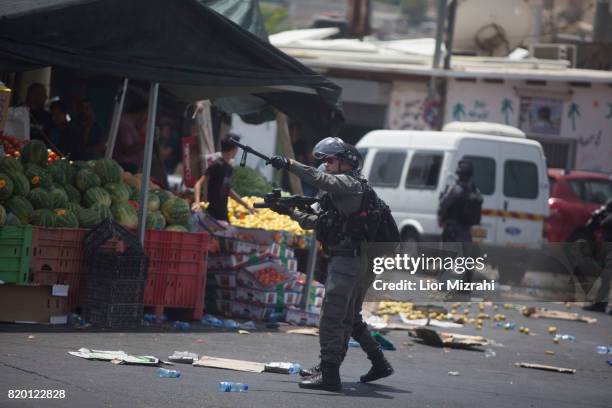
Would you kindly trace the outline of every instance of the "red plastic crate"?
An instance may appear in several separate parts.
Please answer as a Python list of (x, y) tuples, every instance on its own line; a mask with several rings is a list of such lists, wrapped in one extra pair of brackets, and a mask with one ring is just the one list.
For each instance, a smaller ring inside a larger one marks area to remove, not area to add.
[[(32, 233), (32, 253), (30, 265), (32, 279), (34, 283), (45, 284), (64, 284), (69, 286), (67, 306), (70, 310), (79, 305), (79, 299), (82, 279), (85, 269), (85, 260), (83, 248), (83, 239), (88, 229), (53, 228), (34, 227)], [(103, 246), (105, 249), (122, 251), (122, 243), (116, 240), (111, 240)]]
[(189, 233), (173, 231), (165, 231), (147, 230), (145, 236), (145, 252), (149, 257), (149, 274), (145, 288), (144, 299), (145, 306), (155, 306), (155, 314), (159, 316), (163, 313), (163, 308), (188, 308), (193, 309), (193, 318), (199, 320), (203, 315), (206, 280), (206, 262), (209, 244), (209, 235), (205, 233)]

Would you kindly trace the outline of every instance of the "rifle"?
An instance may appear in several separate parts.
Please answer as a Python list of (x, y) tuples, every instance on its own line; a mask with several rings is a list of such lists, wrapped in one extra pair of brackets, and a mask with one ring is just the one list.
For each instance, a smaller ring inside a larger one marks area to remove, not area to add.
[(241, 148), (243, 151), (240, 163), (240, 167), (245, 167), (248, 153), (250, 153), (264, 160), (268, 164), (271, 158), (261, 153), (249, 146), (242, 144), (237, 140), (233, 138), (230, 138), (229, 141), (236, 146)]
[(297, 208), (303, 211), (312, 211), (311, 205), (320, 201), (318, 198), (301, 196), (293, 196), (281, 197), (281, 189), (273, 189), (272, 193), (265, 195), (263, 203), (255, 203), (254, 208), (271, 208), (277, 206), (292, 208)]

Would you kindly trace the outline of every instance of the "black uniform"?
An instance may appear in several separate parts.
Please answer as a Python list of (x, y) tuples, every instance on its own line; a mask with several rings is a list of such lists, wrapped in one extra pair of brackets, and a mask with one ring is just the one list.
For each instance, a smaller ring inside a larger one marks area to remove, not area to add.
[(594, 212), (586, 225), (587, 229), (594, 235), (597, 230), (601, 231), (602, 244), (596, 254), (597, 259), (603, 266), (600, 276), (601, 280), (601, 285), (595, 297), (595, 303), (589, 309), (597, 311), (604, 311), (609, 301), (609, 295), (612, 278), (612, 199), (607, 204)]

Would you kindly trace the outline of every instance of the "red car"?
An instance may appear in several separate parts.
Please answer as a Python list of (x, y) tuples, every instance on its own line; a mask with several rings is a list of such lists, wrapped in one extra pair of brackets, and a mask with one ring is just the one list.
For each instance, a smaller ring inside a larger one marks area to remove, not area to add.
[(549, 242), (569, 242), (588, 237), (584, 227), (592, 212), (605, 204), (608, 199), (612, 198), (612, 175), (602, 173), (579, 171), (571, 171), (559, 169), (548, 169), (550, 188), (550, 196), (549, 200), (550, 214), (546, 228), (546, 234)]

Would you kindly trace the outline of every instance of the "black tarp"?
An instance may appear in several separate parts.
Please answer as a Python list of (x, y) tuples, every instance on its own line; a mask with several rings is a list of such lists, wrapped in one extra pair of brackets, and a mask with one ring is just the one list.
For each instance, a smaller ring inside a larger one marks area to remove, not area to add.
[(0, 71), (8, 72), (28, 70), (48, 66), (58, 66), (164, 84), (165, 89), (185, 101), (249, 94), (264, 100), (301, 124), (325, 135), (335, 133), (343, 121), (339, 104), (340, 90), (338, 86), (216, 12), (194, 0), (5, 0), (0, 3)]

